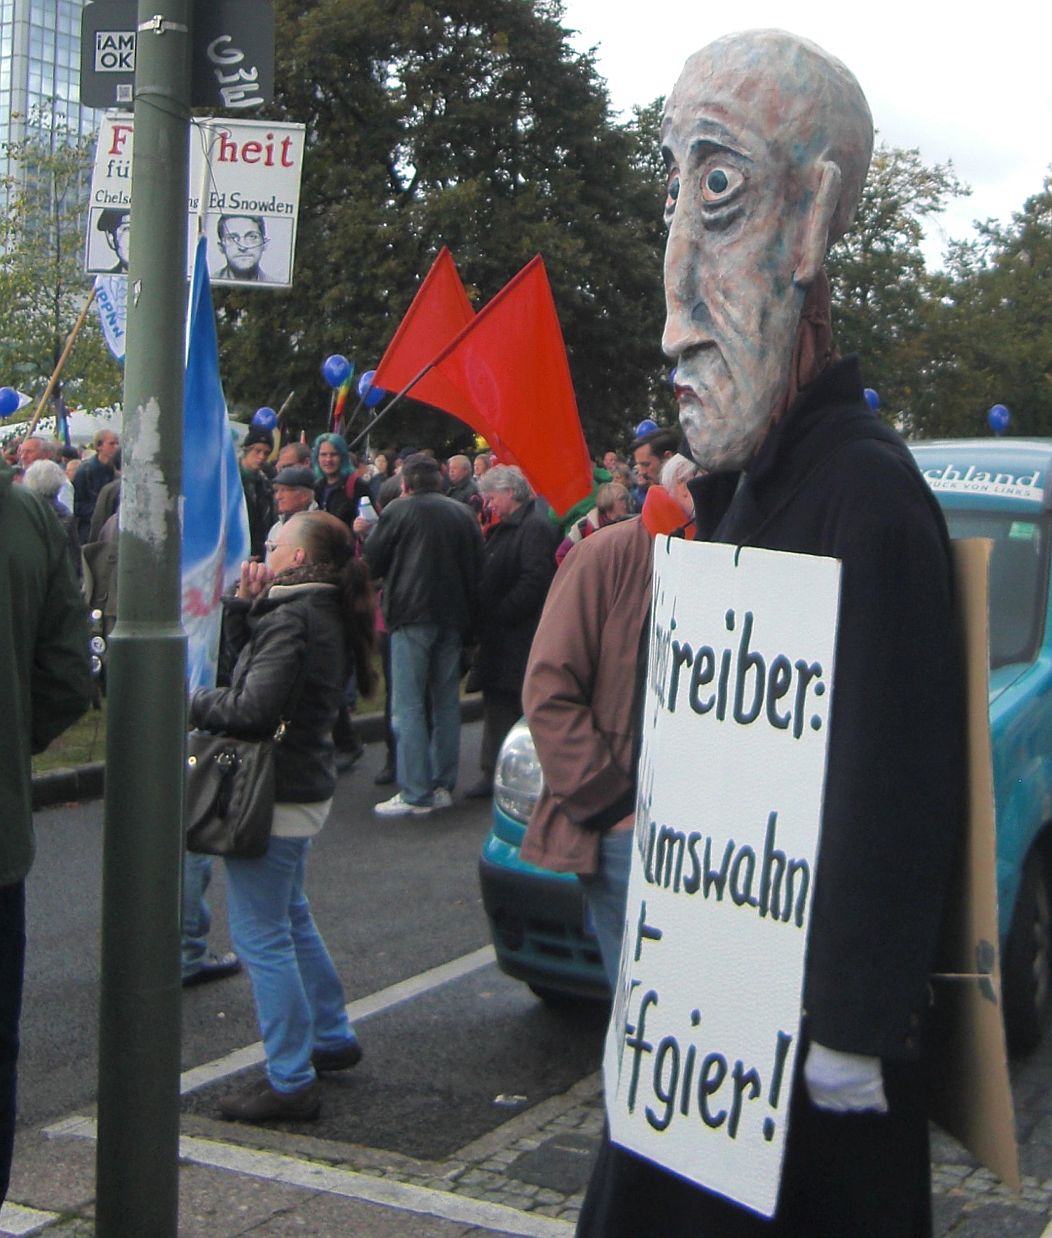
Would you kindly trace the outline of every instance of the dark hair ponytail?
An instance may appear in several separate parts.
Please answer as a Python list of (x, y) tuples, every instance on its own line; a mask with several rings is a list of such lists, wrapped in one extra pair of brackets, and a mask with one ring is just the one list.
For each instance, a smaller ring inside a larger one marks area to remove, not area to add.
[(377, 689), (377, 675), (373, 659), (376, 648), (376, 626), (375, 597), (368, 569), (363, 560), (351, 557), (346, 563), (342, 573), (341, 596), (349, 656), (355, 668), (358, 690), (365, 696), (371, 696)]
[(290, 520), (295, 522), (294, 532), (311, 565), (328, 570), (339, 589), (348, 658), (354, 667), (359, 690), (365, 696), (371, 696), (377, 687), (377, 675), (373, 660), (375, 653), (375, 597), (367, 567), (363, 561), (354, 557), (352, 538), (345, 523), (329, 513), (315, 511), (295, 514)]

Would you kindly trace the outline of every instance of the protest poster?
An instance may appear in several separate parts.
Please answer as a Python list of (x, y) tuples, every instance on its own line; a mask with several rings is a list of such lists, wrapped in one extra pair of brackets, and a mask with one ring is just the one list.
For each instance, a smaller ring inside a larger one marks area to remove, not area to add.
[(654, 550), (654, 587), (635, 834), (620, 973), (604, 1056), (607, 1113), (613, 1141), (767, 1217), (776, 1210), (801, 1012), (803, 970), (821, 820), (834, 671), (840, 566), (836, 560), (659, 537)]
[[(193, 118), (190, 126), (189, 145), (187, 273), (192, 272), (199, 212), (207, 240), (210, 278), (220, 286), (283, 288), (292, 284), (305, 128), (302, 124)], [(131, 177), (134, 119), (130, 114), (106, 113), (100, 124), (90, 193), (85, 253), (85, 271), (100, 275), (127, 276), (131, 221)]]

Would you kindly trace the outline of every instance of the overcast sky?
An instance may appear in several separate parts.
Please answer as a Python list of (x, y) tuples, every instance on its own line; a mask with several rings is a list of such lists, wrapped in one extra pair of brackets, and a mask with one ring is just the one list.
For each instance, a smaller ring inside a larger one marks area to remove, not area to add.
[(869, 101), (880, 139), (893, 146), (918, 148), (925, 163), (952, 161), (959, 178), (971, 186), (973, 195), (954, 204), (941, 219), (925, 247), (929, 262), (937, 262), (946, 238), (964, 239), (972, 234), (972, 221), (992, 217), (1007, 223), (1028, 197), (1038, 192), (1052, 159), (1052, 6), (1007, 0), (979, 5), (970, 0), (950, 5), (938, 0), (886, 0), (877, 6), (819, 0), (791, 9), (785, 0), (739, 0), (725, 9), (734, 16), (723, 20), (720, 7), (697, 0), (667, 0), (661, 5), (613, 5), (610, 0), (566, 0), (565, 26), (579, 31), (573, 42), (580, 50), (596, 47), (599, 71), (606, 78), (615, 107), (624, 111), (669, 92), (687, 56), (722, 34), (741, 29), (776, 26), (810, 38), (844, 62), (857, 77)]

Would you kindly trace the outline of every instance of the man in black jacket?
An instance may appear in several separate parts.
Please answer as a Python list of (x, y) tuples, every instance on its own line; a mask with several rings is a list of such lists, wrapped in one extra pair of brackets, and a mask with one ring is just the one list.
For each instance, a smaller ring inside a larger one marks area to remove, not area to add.
[(480, 489), (497, 519), (485, 535), (484, 567), (480, 584), (479, 649), (470, 684), (482, 690), (484, 723), (480, 757), (481, 779), (465, 792), (467, 798), (484, 798), (491, 795), (498, 754), (505, 737), (523, 713), (522, 692), (527, 660), (555, 568), (555, 549), (559, 540), (557, 527), (538, 510), (530, 485), (518, 467), (499, 465), (484, 473)]
[(856, 358), (838, 361), (832, 347), (824, 255), (852, 220), (872, 149), (872, 121), (863, 94), (847, 69), (814, 45), (782, 31), (755, 31), (722, 39), (690, 58), (666, 106), (661, 133), (668, 170), (665, 351), (674, 362), (681, 424), (695, 461), (709, 472), (692, 485), (699, 535), (733, 544), (838, 558), (842, 566), (835, 681), (821, 837), (805, 967), (803, 1023), (778, 1209), (771, 1222), (604, 1143), (578, 1232), (597, 1236), (686, 1234), (926, 1238), (931, 1234), (930, 1171), (921, 1059), (930, 972), (948, 877), (962, 832), (963, 706), (948, 539), (941, 514), (901, 439), (868, 412)]
[[(482, 572), (482, 541), (479, 526), (468, 507), (440, 493), (442, 477), (436, 460), (419, 453), (407, 459), (401, 474), (404, 498), (385, 507), (363, 548), (372, 576), (383, 580), (383, 614), (391, 639), (392, 722), (397, 744), (397, 781), (400, 789), (392, 798), (376, 805), (375, 811), (381, 816), (426, 815), (435, 809), (449, 807), (458, 769), (460, 721), (459, 698), (460, 662), (463, 637), (476, 619), (478, 583)], [(431, 730), (428, 734), (427, 703), (431, 699)]]

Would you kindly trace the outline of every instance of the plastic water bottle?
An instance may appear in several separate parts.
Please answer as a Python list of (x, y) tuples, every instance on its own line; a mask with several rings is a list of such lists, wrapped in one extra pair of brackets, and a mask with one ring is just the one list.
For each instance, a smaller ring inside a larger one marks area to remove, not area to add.
[(378, 518), (377, 514), (369, 497), (362, 497), (359, 503), (358, 516), (371, 524), (375, 522)]

